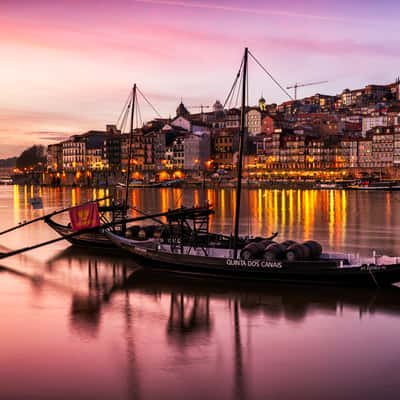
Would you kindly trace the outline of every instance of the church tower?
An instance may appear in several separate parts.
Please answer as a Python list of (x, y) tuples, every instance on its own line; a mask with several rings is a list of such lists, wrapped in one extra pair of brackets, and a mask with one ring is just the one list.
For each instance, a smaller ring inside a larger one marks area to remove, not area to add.
[(178, 118), (180, 116), (184, 117), (188, 116), (190, 114), (186, 107), (184, 105), (181, 99), (181, 102), (176, 110), (176, 114)]
[(267, 106), (266, 101), (262, 95), (261, 98), (260, 97), (258, 104), (259, 102), (259, 107), (260, 111), (265, 111), (267, 110)]

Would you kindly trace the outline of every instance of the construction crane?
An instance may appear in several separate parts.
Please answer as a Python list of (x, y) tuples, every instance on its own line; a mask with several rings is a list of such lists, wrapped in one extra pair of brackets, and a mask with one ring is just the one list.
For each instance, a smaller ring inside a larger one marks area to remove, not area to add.
[(296, 83), (293, 85), (287, 86), (286, 89), (294, 89), (294, 99), (297, 100), (297, 89), (298, 87), (302, 87), (326, 83), (329, 81), (317, 81), (319, 82), (303, 83)]
[(203, 114), (204, 107), (205, 108), (210, 108), (210, 106), (206, 105), (202, 105), (202, 104), (198, 106), (190, 106), (186, 107), (189, 109), (193, 109), (196, 108), (201, 110), (201, 114)]

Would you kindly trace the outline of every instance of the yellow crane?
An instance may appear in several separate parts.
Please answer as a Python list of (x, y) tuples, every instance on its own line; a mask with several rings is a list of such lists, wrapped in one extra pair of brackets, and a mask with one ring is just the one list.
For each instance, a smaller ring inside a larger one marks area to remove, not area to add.
[(302, 87), (316, 85), (321, 84), (329, 82), (325, 80), (326, 81), (321, 81), (306, 83), (296, 83), (292, 85), (286, 87), (286, 89), (294, 89), (294, 99), (297, 100), (297, 89), (298, 87)]

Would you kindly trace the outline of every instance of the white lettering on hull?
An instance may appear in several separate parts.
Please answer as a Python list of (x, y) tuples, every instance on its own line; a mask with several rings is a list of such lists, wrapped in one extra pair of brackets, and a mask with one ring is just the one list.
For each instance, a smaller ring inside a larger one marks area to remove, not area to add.
[(268, 268), (279, 269), (283, 267), (282, 263), (280, 262), (274, 262), (263, 260), (250, 260), (230, 259), (226, 259), (226, 265), (231, 266), (240, 267), (261, 268)]

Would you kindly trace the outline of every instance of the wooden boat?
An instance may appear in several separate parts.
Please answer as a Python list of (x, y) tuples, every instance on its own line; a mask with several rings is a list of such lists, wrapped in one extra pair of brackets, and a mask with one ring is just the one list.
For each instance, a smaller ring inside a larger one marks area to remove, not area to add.
[[(318, 243), (309, 241), (301, 245), (287, 243), (288, 247), (283, 250), (283, 244), (272, 243), (267, 241), (250, 243), (248, 248), (243, 250), (238, 254), (240, 208), (245, 124), (248, 49), (246, 48), (241, 68), (242, 78), (242, 108), (240, 126), (238, 172), (236, 198), (234, 237), (232, 249), (214, 247), (207, 244), (208, 232), (208, 222), (203, 215), (193, 216), (192, 242), (188, 243), (184, 241), (183, 235), (172, 237), (168, 241), (158, 240), (153, 248), (149, 247), (145, 248), (133, 241), (110, 231), (105, 232), (108, 238), (121, 248), (131, 253), (136, 261), (142, 262), (144, 266), (180, 273), (254, 280), (261, 281), (302, 284), (317, 284), (359, 286), (373, 286), (377, 287), (388, 286), (396, 282), (400, 282), (400, 264), (397, 258), (383, 257), (376, 257), (372, 259), (362, 260), (355, 257), (333, 254), (322, 254), (322, 248)], [(178, 217), (178, 226), (188, 225), (189, 220)], [(203, 229), (196, 228), (197, 222), (203, 217)]]
[(323, 254), (318, 260), (302, 260), (290, 261), (286, 260), (272, 261), (261, 259), (245, 260), (234, 257), (234, 251), (230, 249), (212, 248), (196, 248), (185, 246), (183, 252), (179, 252), (170, 245), (166, 244), (157, 244), (152, 248), (144, 248), (138, 243), (110, 232), (106, 232), (107, 236), (118, 246), (134, 255), (134, 259), (142, 264), (153, 268), (187, 274), (199, 274), (203, 276), (225, 277), (243, 279), (252, 279), (283, 283), (337, 285), (377, 287), (384, 287), (400, 281), (400, 259), (393, 257), (382, 257), (377, 260), (367, 259), (356, 260), (344, 255), (337, 255)]
[[(51, 214), (44, 218), (44, 222), (61, 236), (66, 238), (71, 244), (86, 247), (116, 248), (116, 247), (104, 234), (100, 228), (74, 236), (70, 237), (74, 232), (70, 224), (63, 224), (56, 222)], [(100, 216), (100, 220), (104, 223), (110, 222), (108, 216), (117, 224), (122, 224), (125, 217), (125, 209), (124, 205), (113, 205), (111, 206), (99, 206), (98, 208)]]
[[(124, 229), (119, 229), (120, 234), (124, 237), (129, 238), (132, 242), (139, 246), (153, 248), (156, 239), (161, 237), (167, 244), (173, 241), (177, 232), (183, 234), (182, 243), (191, 245), (191, 238), (195, 232), (187, 225), (182, 227), (178, 224), (182, 221), (194, 215), (197, 217), (201, 214), (207, 216), (214, 212), (208, 207), (197, 207), (187, 208), (183, 207), (156, 214), (144, 214), (143, 216), (129, 219), (124, 218), (119, 221), (115, 221), (115, 216), (110, 219), (115, 223), (127, 225)], [(69, 224), (63, 224), (56, 222), (50, 215), (43, 218), (44, 222), (61, 236), (66, 238), (71, 244), (87, 248), (100, 248), (115, 249), (119, 247), (108, 238), (102, 227), (75, 236), (71, 236), (74, 232)], [(216, 248), (229, 248), (232, 244), (232, 236), (215, 233), (207, 232), (205, 239), (206, 244)], [(108, 207), (99, 207), (102, 221), (108, 223), (105, 213), (117, 210), (112, 206)], [(253, 239), (240, 237), (238, 241), (238, 247), (242, 248)], [(138, 225), (139, 222), (150, 219), (157, 222), (157, 225)], [(167, 224), (162, 222), (158, 217), (166, 217), (173, 220), (174, 224)], [(204, 219), (201, 219), (200, 224), (204, 224)]]
[[(114, 248), (117, 246), (109, 240), (104, 234), (101, 230), (98, 231), (83, 233), (74, 237), (67, 239), (71, 244), (86, 247)], [(72, 228), (68, 225), (61, 224), (55, 221), (51, 217), (44, 220), (47, 225), (55, 231), (62, 237), (70, 236), (73, 232)]]

